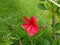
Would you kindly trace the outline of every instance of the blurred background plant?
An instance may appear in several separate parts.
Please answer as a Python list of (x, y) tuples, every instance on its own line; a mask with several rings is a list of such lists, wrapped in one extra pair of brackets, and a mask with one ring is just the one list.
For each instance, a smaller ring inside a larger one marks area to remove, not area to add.
[[(0, 45), (60, 45), (60, 8), (52, 3), (48, 0), (0, 0)], [(37, 25), (40, 26), (46, 25), (48, 27), (46, 28), (40, 28), (37, 34), (32, 37), (29, 37), (26, 33), (20, 26), (23, 22), (22, 17), (25, 16), (29, 18), (32, 16), (35, 16), (37, 19)], [(54, 25), (55, 26), (53, 26), (52, 22), (53, 24), (52, 17), (54, 14), (55, 16), (54, 21), (55, 19)], [(53, 0), (56, 2), (60, 4), (60, 0)], [(53, 38), (53, 31), (55, 35)], [(56, 39), (54, 39), (55, 36)]]

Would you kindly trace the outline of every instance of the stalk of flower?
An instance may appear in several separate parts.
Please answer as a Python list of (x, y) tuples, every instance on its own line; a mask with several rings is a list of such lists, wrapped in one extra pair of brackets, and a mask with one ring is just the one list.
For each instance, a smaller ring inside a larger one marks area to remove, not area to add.
[(40, 26), (40, 28), (47, 28), (47, 26)]

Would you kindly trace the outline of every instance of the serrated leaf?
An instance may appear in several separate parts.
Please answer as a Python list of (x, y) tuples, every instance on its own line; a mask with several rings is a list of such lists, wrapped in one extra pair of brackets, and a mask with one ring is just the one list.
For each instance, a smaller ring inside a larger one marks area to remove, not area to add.
[(44, 4), (39, 4), (38, 7), (43, 10), (47, 10), (47, 9)]

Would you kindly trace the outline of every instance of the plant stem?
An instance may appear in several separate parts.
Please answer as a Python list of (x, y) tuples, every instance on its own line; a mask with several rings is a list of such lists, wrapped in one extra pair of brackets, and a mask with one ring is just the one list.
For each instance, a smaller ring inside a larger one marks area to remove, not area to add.
[[(50, 10), (52, 13), (52, 36), (53, 40), (56, 40), (56, 36), (54, 26), (55, 28), (55, 18), (56, 14), (54, 8), (53, 7), (53, 3), (51, 1), (50, 5), (51, 3), (51, 8), (50, 9), (52, 10)], [(54, 1), (55, 0), (53, 0), (53, 1)]]
[(54, 30), (55, 22), (55, 13), (52, 17), (52, 34), (54, 41), (56, 39), (55, 34), (55, 28)]
[(40, 26), (40, 28), (47, 28), (47, 26)]
[(19, 45), (22, 45), (21, 39), (19, 42)]

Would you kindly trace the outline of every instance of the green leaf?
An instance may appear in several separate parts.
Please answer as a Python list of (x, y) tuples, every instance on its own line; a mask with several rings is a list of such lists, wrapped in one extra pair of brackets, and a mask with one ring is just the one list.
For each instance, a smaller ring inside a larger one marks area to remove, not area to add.
[(46, 38), (44, 44), (46, 45), (50, 45), (50, 43)]
[(39, 0), (42, 1), (46, 1), (44, 0)]
[(59, 4), (60, 4), (60, 0), (55, 1)]
[(56, 37), (59, 38), (60, 38), (60, 34), (58, 33), (56, 33)]
[(55, 33), (57, 38), (60, 38), (60, 30), (57, 30), (59, 31), (55, 31), (57, 32)]
[(60, 8), (57, 8), (57, 13), (60, 14)]
[(57, 8), (56, 12), (58, 17), (60, 17), (60, 8)]
[(52, 43), (52, 45), (57, 45), (57, 43), (55, 39)]
[(60, 34), (60, 30), (59, 30), (57, 31), (55, 32), (59, 34)]
[(38, 7), (43, 10), (47, 10), (47, 9), (44, 4), (39, 4)]
[(55, 30), (60, 30), (60, 23), (57, 23), (55, 26)]

